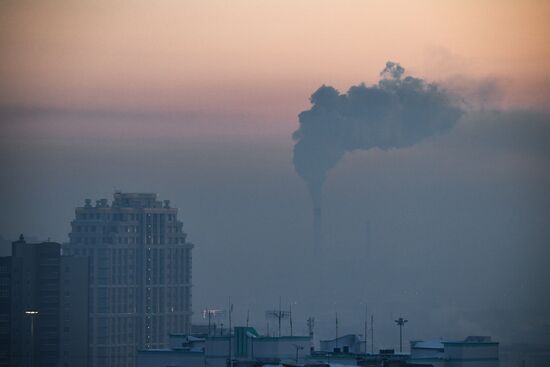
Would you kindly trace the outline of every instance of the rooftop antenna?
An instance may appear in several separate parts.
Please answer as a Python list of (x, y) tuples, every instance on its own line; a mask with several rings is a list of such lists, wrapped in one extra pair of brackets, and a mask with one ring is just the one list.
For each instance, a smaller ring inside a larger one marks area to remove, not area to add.
[(402, 329), (404, 325), (409, 321), (400, 317), (396, 320), (395, 321), (398, 326), (399, 326), (400, 336), (400, 353), (402, 353)]
[(226, 313), (225, 310), (217, 309), (213, 309), (207, 308), (202, 311), (202, 315), (203, 319), (208, 319), (208, 333), (209, 337), (211, 335), (212, 319), (216, 320), (216, 319), (224, 317)]
[(290, 331), (290, 336), (293, 336), (293, 326), (292, 311), (292, 307), (291, 309), (292, 304), (290, 302), (289, 307), (289, 315)]
[(364, 335), (365, 353), (366, 355), (368, 351), (367, 350), (368, 342), (367, 344), (368, 326), (368, 306), (369, 305), (365, 304), (365, 314), (364, 331)]
[(249, 308), (247, 311), (246, 326), (247, 328), (249, 325), (249, 310), (250, 312)]
[(374, 316), (372, 313), (370, 316), (370, 351), (373, 355), (374, 353)]
[(282, 319), (285, 319), (290, 318), (290, 312), (288, 311), (284, 311), (280, 308), (282, 308), (281, 303), (281, 299), (280, 297), (279, 304), (279, 310), (272, 310), (266, 311), (265, 315), (266, 319), (274, 319), (278, 321), (278, 335), (280, 338), (281, 334), (281, 323)]
[(338, 348), (338, 315), (336, 311), (335, 316), (335, 348)]
[(229, 367), (233, 367), (232, 352), (232, 345), (231, 341), (232, 337), (232, 323), (231, 325), (232, 317), (231, 319), (233, 309), (233, 305), (231, 302), (230, 296), (229, 298)]

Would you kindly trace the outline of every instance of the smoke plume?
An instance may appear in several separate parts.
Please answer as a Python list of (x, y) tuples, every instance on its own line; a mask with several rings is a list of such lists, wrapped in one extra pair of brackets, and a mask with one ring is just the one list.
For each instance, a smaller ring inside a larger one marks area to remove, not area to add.
[(295, 142), (293, 159), (296, 171), (305, 181), (313, 200), (314, 208), (320, 208), (323, 184), (330, 169), (336, 165), (346, 152), (376, 148), (384, 150), (411, 146), (430, 136), (442, 133), (452, 128), (462, 113), (461, 109), (452, 103), (450, 96), (435, 84), (430, 84), (421, 79), (403, 75), (405, 70), (398, 63), (388, 62), (380, 75), (381, 79), (378, 83), (370, 87), (363, 84), (352, 86), (344, 95), (333, 87), (322, 85), (310, 98), (312, 108), (299, 114), (300, 127), (293, 135)]

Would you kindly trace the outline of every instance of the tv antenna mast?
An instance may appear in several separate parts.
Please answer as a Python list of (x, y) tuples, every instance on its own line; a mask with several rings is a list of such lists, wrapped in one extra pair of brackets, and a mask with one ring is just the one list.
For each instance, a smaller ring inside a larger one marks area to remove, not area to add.
[(369, 305), (365, 304), (365, 312), (364, 331), (364, 338), (365, 352), (365, 356), (368, 352), (368, 344), (367, 340), (368, 330), (368, 306)]
[(266, 319), (278, 320), (278, 335), (280, 338), (281, 334), (281, 321), (284, 319), (290, 319), (291, 315), (291, 312), (282, 310), (281, 302), (281, 298), (279, 301), (279, 309), (277, 310), (270, 310), (265, 312), (265, 315)]
[(338, 322), (339, 324), (338, 318), (338, 314), (336, 311), (335, 316), (335, 343), (337, 349), (338, 347)]
[(292, 305), (290, 302), (289, 307), (289, 315), (290, 331), (290, 336), (293, 336), (293, 327), (292, 310)]
[(213, 309), (207, 308), (202, 311), (202, 315), (203, 319), (208, 319), (208, 337), (209, 335), (210, 337), (211, 333), (212, 320), (215, 320), (220, 318), (224, 318), (226, 314), (226, 310), (217, 309)]

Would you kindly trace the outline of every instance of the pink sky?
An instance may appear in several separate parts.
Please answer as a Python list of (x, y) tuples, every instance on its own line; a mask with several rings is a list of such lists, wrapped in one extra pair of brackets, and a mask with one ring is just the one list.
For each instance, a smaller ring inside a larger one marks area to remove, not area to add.
[(2, 52), (0, 63), (0, 104), (78, 109), (100, 109), (128, 111), (190, 111), (213, 115), (234, 114), (256, 119), (268, 129), (277, 130), (277, 122), (295, 126), (297, 113), (308, 107), (308, 95), (324, 82), (345, 90), (351, 85), (361, 82), (374, 83), (387, 60), (399, 61), (411, 74), (431, 80), (449, 81), (459, 89), (475, 95), (487, 84), (498, 87), (501, 105), (544, 105), (549, 102), (550, 82), (550, 3), (543, 1), (391, 1), (256, 1), (137, 1), (13, 1), (0, 3), (0, 45)]

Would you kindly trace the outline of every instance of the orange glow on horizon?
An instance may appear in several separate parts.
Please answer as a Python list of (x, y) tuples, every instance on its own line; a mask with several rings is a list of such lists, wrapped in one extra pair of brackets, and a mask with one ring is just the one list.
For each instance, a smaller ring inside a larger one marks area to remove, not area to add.
[(307, 98), (314, 89), (325, 82), (344, 90), (350, 85), (361, 82), (374, 83), (386, 60), (399, 61), (411, 74), (435, 80), (444, 80), (461, 75), (477, 78), (491, 77), (504, 79), (509, 87), (506, 103), (548, 103), (550, 59), (549, 30), (550, 3), (539, 1), (400, 1), (388, 3), (383, 1), (192, 1), (181, 2), (165, 0), (157, 2), (85, 1), (37, 1), (5, 2), (0, 5), (0, 45), (3, 57), (0, 63), (0, 104), (125, 109), (156, 109), (251, 113), (276, 119), (291, 117), (308, 104)]

